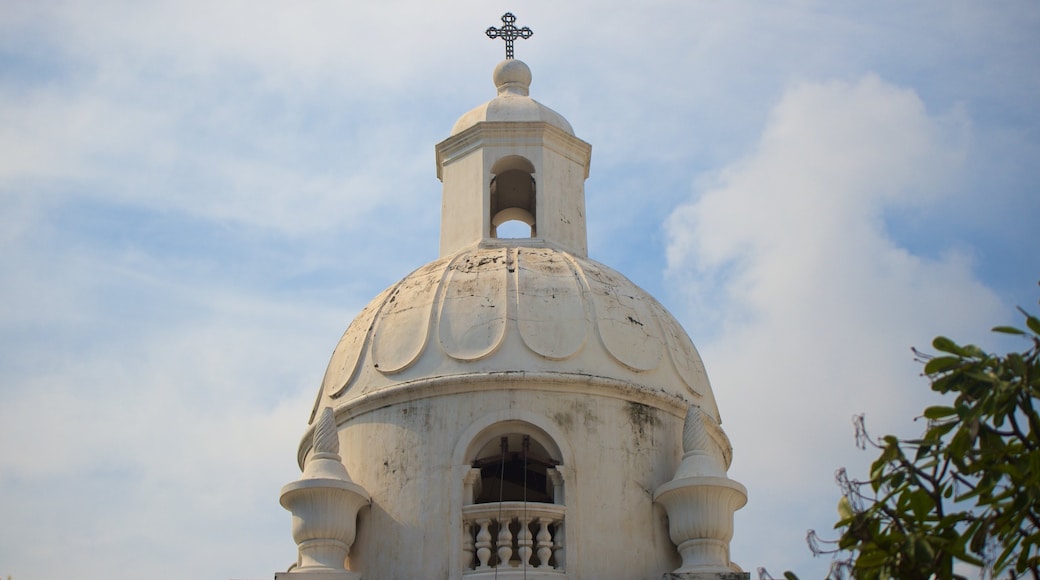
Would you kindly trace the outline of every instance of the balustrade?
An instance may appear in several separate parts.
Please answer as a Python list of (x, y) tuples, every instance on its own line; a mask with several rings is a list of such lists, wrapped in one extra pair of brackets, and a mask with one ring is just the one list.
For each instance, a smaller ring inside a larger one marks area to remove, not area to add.
[(523, 573), (526, 578), (532, 579), (542, 577), (563, 577), (564, 559), (563, 535), (565, 506), (545, 503), (511, 501), (468, 505), (463, 507), (463, 564), (466, 577), (474, 579), (487, 572), (496, 573), (499, 578), (513, 577), (513, 572)]

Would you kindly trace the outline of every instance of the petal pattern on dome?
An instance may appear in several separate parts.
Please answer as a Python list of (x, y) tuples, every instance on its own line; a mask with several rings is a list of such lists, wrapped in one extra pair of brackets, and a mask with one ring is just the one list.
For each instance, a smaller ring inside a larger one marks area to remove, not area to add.
[(427, 345), (433, 305), (439, 289), (448, 270), (442, 261), (437, 261), (425, 266), (403, 280), (389, 297), (373, 331), (372, 354), (375, 368), (384, 374), (393, 374), (408, 368), (421, 356)]
[[(357, 369), (365, 344), (369, 339), (371, 328), (377, 315), (384, 305), (387, 299), (399, 284), (385, 290), (365, 308), (354, 320), (345, 332), (336, 348), (328, 366), (323, 383), (323, 391), (328, 393), (330, 397), (336, 398), (343, 394), (351, 384), (357, 373)], [(340, 384), (331, 384), (334, 380)]]
[(652, 314), (650, 298), (636, 291), (635, 285), (625, 280), (622, 286), (616, 276), (612, 276), (590, 260), (581, 271), (590, 290), (595, 311), (593, 318), (597, 323), (598, 334), (607, 351), (616, 360), (634, 371), (647, 371), (655, 369), (660, 363), (663, 345), (660, 336), (659, 323)]
[(508, 298), (507, 252), (503, 248), (480, 254), (470, 254), (452, 264), (449, 268), (439, 306), (438, 329), (440, 343), (446, 354), (458, 360), (478, 360), (494, 352), (502, 343), (505, 336)]
[[(679, 375), (689, 392), (699, 397), (703, 397), (704, 393), (697, 387), (701, 385), (708, 386), (708, 378), (702, 361), (691, 339), (672, 316), (660, 316), (659, 319), (662, 324), (664, 337), (668, 344), (672, 360)], [(666, 312), (662, 306), (661, 311)], [(705, 389), (710, 392), (710, 388)]]
[(466, 248), (417, 270), (380, 295), (366, 307), (340, 340), (326, 373), (316, 409), (331, 405), (338, 409), (380, 392), (450, 376), (530, 370), (536, 372), (587, 375), (639, 385), (697, 406), (718, 420), (716, 403), (698, 352), (680, 325), (663, 306), (621, 274), (604, 265), (550, 246), (499, 244)]
[(561, 360), (571, 357), (581, 350), (586, 340), (588, 319), (581, 285), (570, 263), (555, 251), (519, 248), (516, 255), (517, 320), (520, 334), (527, 346), (540, 355), (550, 359)]

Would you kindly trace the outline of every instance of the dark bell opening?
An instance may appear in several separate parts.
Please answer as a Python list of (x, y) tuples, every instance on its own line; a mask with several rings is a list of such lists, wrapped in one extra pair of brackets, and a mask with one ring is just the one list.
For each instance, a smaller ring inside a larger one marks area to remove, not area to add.
[(540, 447), (534, 450), (530, 449), (529, 439), (524, 435), (523, 440), (524, 449), (520, 451), (509, 451), (507, 437), (502, 438), (501, 453), (494, 456), (482, 457), (473, 462), (473, 466), (481, 470), (481, 480), (480, 493), (475, 499), (475, 503), (488, 503), (502, 501), (523, 501), (543, 503), (554, 503), (546, 470), (556, 466), (557, 462), (539, 452)]

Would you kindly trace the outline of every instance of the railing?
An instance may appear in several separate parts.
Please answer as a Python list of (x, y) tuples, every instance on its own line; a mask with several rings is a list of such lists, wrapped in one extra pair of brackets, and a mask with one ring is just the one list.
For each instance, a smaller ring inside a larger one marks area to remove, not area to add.
[(564, 522), (565, 506), (555, 504), (511, 501), (505, 502), (476, 504), (463, 506), (463, 565), (467, 576), (496, 571), (501, 579), (503, 571), (523, 571), (528, 578), (540, 576), (562, 576), (565, 562), (564, 545)]

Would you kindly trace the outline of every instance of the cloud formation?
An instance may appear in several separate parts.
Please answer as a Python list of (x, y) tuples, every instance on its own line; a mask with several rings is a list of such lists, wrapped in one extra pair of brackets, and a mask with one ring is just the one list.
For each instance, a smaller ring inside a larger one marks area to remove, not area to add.
[(816, 526), (828, 531), (837, 494), (829, 474), (839, 466), (870, 461), (854, 454), (849, 417), (862, 411), (874, 429), (904, 433), (929, 397), (908, 348), (927, 347), (932, 335), (977, 336), (1004, 313), (999, 298), (973, 275), (971, 259), (952, 250), (936, 259), (921, 256), (889, 236), (885, 218), (891, 212), (921, 210), (943, 202), (944, 192), (960, 171), (968, 129), (958, 115), (930, 115), (917, 94), (870, 74), (856, 80), (800, 84), (790, 89), (772, 111), (754, 152), (722, 169), (712, 184), (673, 212), (667, 221), (669, 273), (687, 292), (693, 334), (701, 348), (737, 452), (732, 476), (757, 483), (745, 521), (762, 521), (800, 504), (809, 518), (740, 530), (735, 553), (794, 568), (803, 546), (798, 528)]

